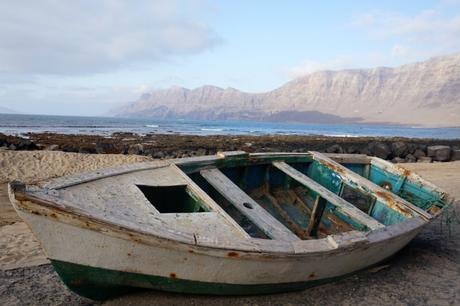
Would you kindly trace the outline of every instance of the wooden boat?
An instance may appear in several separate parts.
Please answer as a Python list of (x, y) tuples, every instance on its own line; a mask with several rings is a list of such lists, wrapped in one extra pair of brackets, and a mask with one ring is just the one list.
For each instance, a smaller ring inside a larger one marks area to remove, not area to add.
[(132, 287), (152, 288), (169, 291), (205, 294), (259, 294), (297, 290), (341, 277), (383, 261), (405, 246), (428, 223), (453, 201), (449, 195), (417, 175), (381, 159), (361, 155), (306, 153), (267, 153), (223, 152), (212, 156), (148, 162), (101, 170), (79, 175), (54, 179), (34, 186), (26, 186), (19, 182), (10, 183), (9, 194), (13, 205), (35, 234), (60, 277), (69, 288), (81, 295), (95, 299), (103, 299), (119, 294)]

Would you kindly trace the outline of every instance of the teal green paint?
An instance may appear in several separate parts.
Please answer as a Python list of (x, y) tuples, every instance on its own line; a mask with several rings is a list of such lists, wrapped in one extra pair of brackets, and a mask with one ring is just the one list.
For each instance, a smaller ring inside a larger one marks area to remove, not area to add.
[(385, 225), (390, 225), (399, 223), (405, 220), (406, 217), (388, 207), (388, 206), (384, 204), (379, 201), (376, 201), (371, 211), (370, 215), (375, 219), (381, 223)]
[(56, 271), (67, 287), (78, 294), (96, 300), (103, 300), (121, 295), (137, 288), (144, 288), (175, 292), (197, 294), (222, 295), (250, 295), (276, 293), (301, 290), (311, 286), (317, 285), (331, 280), (314, 280), (306, 282), (300, 282), (248, 285), (217, 283), (194, 281), (180, 279), (180, 275), (175, 275), (175, 277), (166, 277), (119, 271), (98, 268), (70, 263), (56, 260), (51, 260)]
[(364, 165), (362, 164), (350, 164), (344, 163), (343, 166), (356, 173), (359, 175), (364, 177)]
[(423, 187), (422, 183), (416, 183), (408, 181), (407, 179), (401, 176), (391, 173), (373, 165), (371, 167), (369, 179), (376, 184), (381, 186), (390, 182), (392, 189), (391, 191), (409, 202), (425, 210), (429, 209), (433, 204), (439, 207), (443, 207), (446, 203), (442, 201), (440, 194), (429, 190)]

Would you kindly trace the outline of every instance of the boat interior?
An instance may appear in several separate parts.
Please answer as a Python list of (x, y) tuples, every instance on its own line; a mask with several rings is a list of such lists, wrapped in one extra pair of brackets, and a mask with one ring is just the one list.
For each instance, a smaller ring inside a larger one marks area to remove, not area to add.
[[(315, 239), (353, 230), (366, 231), (398, 223), (410, 217), (417, 216), (428, 219), (439, 212), (445, 204), (443, 193), (421, 178), (387, 162), (366, 156), (348, 155), (336, 156), (340, 163), (322, 154), (315, 152), (311, 154), (287, 155), (254, 155), (250, 157), (245, 153), (235, 153), (224, 156), (224, 162), (207, 163), (193, 162), (178, 163), (179, 168), (223, 209), (251, 238), (297, 240)], [(187, 185), (148, 189), (140, 188), (152, 204), (161, 212), (176, 212), (198, 213), (208, 211), (207, 207), (188, 191)], [(166, 198), (169, 206), (162, 206)]]
[(170, 239), (179, 239), (197, 244), (215, 239), (219, 241), (241, 241), (253, 238), (267, 240), (295, 241), (317, 239), (354, 230), (365, 232), (375, 230), (399, 223), (408, 218), (418, 217), (427, 221), (439, 214), (446, 205), (452, 201), (446, 193), (417, 175), (386, 161), (365, 155), (323, 154), (317, 152), (297, 153), (249, 153), (237, 151), (220, 153), (216, 155), (154, 162), (95, 171), (91, 173), (56, 179), (36, 187), (28, 187), (27, 196), (49, 203), (59, 203), (60, 207), (68, 207), (79, 214), (121, 225), (144, 232), (169, 235)]

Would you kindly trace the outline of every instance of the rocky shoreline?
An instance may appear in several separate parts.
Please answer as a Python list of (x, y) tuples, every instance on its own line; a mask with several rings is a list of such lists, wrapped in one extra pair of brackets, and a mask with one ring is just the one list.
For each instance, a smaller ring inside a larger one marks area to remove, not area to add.
[(288, 135), (273, 135), (259, 136), (237, 135), (201, 136), (191, 135), (155, 134), (140, 135), (131, 133), (114, 133), (110, 137), (94, 135), (72, 135), (48, 133), (30, 133), (23, 137), (0, 134), (0, 148), (11, 150), (47, 150), (96, 154), (131, 154), (149, 156), (156, 158), (175, 158), (215, 154), (219, 151), (243, 150), (249, 152), (304, 152), (310, 150), (332, 153), (364, 154), (379, 157), (396, 163), (411, 162), (439, 162), (460, 160), (460, 139), (450, 140), (435, 139), (368, 137), (339, 137)]

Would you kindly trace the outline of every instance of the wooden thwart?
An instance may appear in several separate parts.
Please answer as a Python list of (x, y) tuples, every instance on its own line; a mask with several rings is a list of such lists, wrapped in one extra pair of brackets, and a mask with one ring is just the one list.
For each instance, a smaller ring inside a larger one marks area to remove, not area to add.
[(317, 196), (315, 200), (310, 218), (308, 226), (306, 231), (307, 235), (315, 237), (316, 235), (317, 237), (317, 232), (321, 219), (323, 213), (327, 202), (323, 197)]
[(344, 182), (356, 185), (362, 190), (376, 197), (380, 202), (384, 203), (393, 209), (396, 210), (403, 215), (407, 217), (418, 215), (427, 220), (432, 219), (431, 215), (420, 208), (414, 205), (394, 194), (355, 173), (321, 153), (317, 152), (310, 152), (314, 160), (340, 174)]
[(275, 240), (296, 241), (300, 239), (280, 222), (276, 219), (249, 196), (235, 184), (217, 168), (199, 171), (200, 173), (207, 182), (216, 189), (219, 193), (265, 233), (266, 235)]
[(379, 222), (357, 208), (353, 205), (337, 195), (302, 173), (290, 166), (284, 162), (273, 162), (273, 166), (274, 166), (285, 173), (290, 177), (305, 186), (314, 191), (324, 199), (336, 207), (339, 212), (351, 218), (357, 222), (367, 227), (371, 230), (379, 229), (385, 226)]

